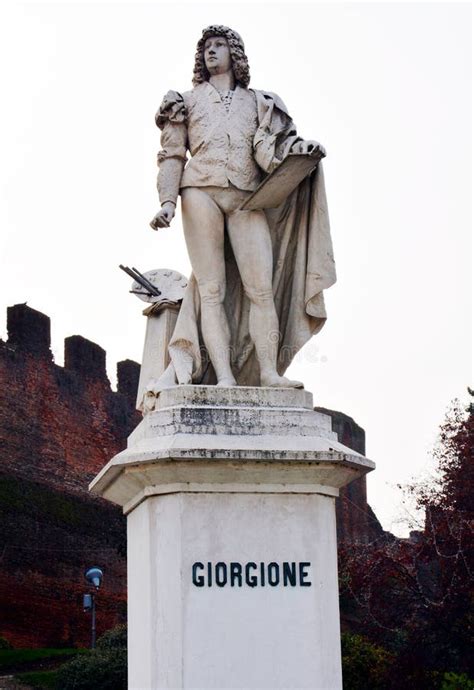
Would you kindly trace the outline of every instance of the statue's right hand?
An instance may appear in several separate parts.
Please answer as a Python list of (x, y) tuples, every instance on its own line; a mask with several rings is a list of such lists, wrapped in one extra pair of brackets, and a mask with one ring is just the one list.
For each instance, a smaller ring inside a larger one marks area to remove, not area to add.
[(160, 210), (154, 217), (150, 223), (151, 229), (157, 230), (160, 228), (169, 227), (170, 224), (175, 214), (175, 205), (171, 202), (165, 202)]

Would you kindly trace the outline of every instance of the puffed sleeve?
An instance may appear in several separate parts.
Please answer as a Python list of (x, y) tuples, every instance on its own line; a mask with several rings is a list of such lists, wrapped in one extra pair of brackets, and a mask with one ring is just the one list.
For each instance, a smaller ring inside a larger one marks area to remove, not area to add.
[(163, 100), (155, 118), (156, 123), (161, 131), (161, 149), (158, 154), (158, 160), (159, 172), (157, 184), (161, 204), (169, 201), (176, 203), (183, 169), (186, 162), (187, 136), (186, 110), (183, 96), (176, 91), (168, 91)]
[(162, 149), (158, 155), (158, 163), (167, 158), (177, 157), (186, 161), (186, 145), (187, 137), (186, 110), (183, 96), (177, 92), (173, 91), (168, 91), (164, 97), (159, 109), (155, 117), (156, 124), (161, 129), (161, 141)]

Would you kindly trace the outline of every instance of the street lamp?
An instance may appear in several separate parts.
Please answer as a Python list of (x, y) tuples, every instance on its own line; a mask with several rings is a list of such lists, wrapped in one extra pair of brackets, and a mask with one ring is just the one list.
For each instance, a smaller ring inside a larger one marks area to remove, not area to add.
[[(94, 590), (93, 592), (84, 594), (83, 599), (83, 605), (84, 611), (91, 611), (92, 617), (91, 648), (94, 649), (96, 644), (96, 615), (95, 594)], [(87, 569), (84, 575), (87, 582), (94, 587), (97, 592), (102, 582), (103, 574), (101, 569), (96, 566)]]

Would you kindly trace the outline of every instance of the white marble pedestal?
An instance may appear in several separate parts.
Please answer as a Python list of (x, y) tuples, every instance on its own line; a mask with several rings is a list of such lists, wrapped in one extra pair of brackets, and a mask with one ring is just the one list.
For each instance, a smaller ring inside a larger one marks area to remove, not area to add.
[(306, 688), (336, 690), (342, 687), (341, 679), (335, 512), (334, 500), (339, 488), (374, 468), (373, 463), (337, 442), (329, 417), (313, 410), (311, 394), (300, 390), (238, 387), (229, 389), (201, 386), (181, 386), (161, 392), (157, 410), (146, 417), (130, 437), (127, 449), (113, 458), (91, 484), (91, 491), (123, 506), (128, 519), (129, 663), (129, 690), (156, 690), (160, 688)]

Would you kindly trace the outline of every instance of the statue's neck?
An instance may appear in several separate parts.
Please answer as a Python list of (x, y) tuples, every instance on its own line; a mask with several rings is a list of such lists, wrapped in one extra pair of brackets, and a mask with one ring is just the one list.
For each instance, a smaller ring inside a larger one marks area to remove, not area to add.
[(235, 89), (235, 80), (234, 75), (232, 70), (231, 70), (222, 74), (211, 75), (209, 79), (210, 84), (219, 91), (226, 91)]

